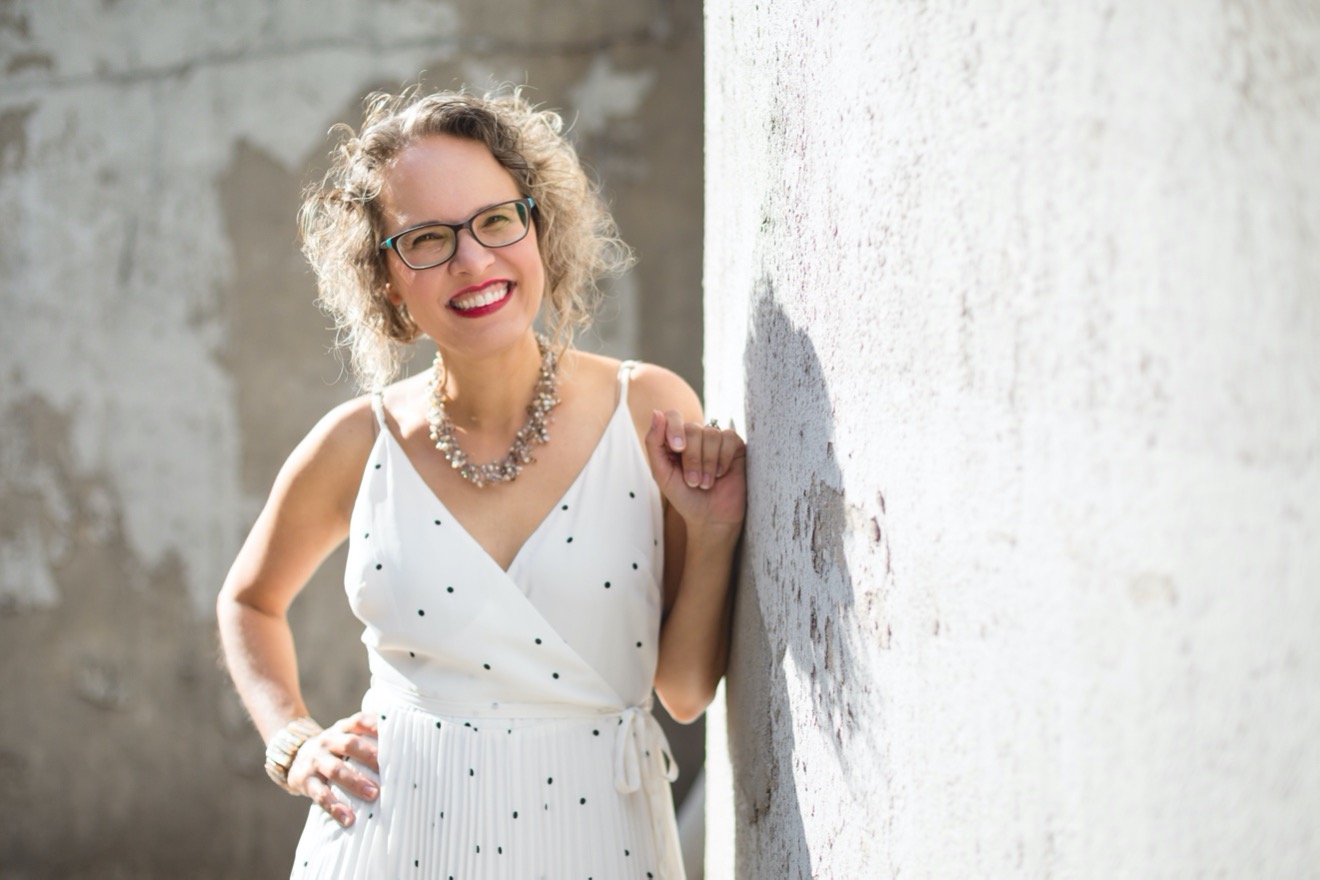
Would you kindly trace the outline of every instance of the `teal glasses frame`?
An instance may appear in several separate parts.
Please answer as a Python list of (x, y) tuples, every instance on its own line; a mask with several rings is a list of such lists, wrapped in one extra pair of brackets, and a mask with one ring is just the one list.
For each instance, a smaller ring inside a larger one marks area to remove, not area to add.
[[(381, 241), (378, 247), (380, 251), (393, 250), (403, 263), (414, 270), (433, 268), (449, 261), (457, 252), (459, 233), (464, 230), (468, 231), (476, 242), (485, 247), (492, 248), (507, 247), (524, 239), (530, 230), (536, 205), (534, 199), (529, 196), (489, 206), (475, 213), (464, 221), (456, 224), (438, 223), (430, 222), (407, 228)], [(453, 245), (448, 255), (437, 261), (426, 262), (419, 265), (410, 261), (399, 246), (400, 238), (427, 228), (444, 228), (453, 231)], [(484, 240), (472, 222), (479, 217), (493, 210), (512, 205), (518, 206), (526, 210), (526, 220), (523, 224), (521, 233), (514, 239), (493, 243)]]

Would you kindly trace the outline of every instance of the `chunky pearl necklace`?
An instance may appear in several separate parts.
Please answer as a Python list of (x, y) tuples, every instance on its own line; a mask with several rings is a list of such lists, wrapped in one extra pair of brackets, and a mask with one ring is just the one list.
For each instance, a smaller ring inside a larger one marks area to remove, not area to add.
[(441, 378), (443, 366), (438, 352), (430, 380), (431, 406), (428, 412), (431, 439), (450, 464), (462, 477), (480, 488), (492, 483), (506, 483), (514, 480), (525, 465), (535, 461), (530, 447), (535, 444), (545, 444), (549, 439), (548, 427), (550, 413), (560, 401), (557, 395), (557, 358), (545, 335), (535, 334), (541, 357), (539, 378), (533, 391), (532, 401), (527, 407), (528, 421), (516, 434), (508, 453), (503, 459), (480, 465), (470, 463), (467, 455), (460, 447), (445, 407)]

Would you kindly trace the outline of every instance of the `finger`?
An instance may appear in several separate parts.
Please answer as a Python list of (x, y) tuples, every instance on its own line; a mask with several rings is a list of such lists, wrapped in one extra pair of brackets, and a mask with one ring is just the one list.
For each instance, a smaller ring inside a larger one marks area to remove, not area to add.
[(347, 736), (341, 746), (335, 750), (336, 754), (342, 755), (346, 759), (351, 758), (374, 771), (379, 772), (379, 749), (377, 739), (373, 736), (355, 736)]
[(722, 431), (722, 435), (716, 472), (716, 477), (721, 478), (729, 473), (735, 459), (742, 456), (744, 452), (744, 444), (741, 438), (731, 430)]
[(378, 792), (378, 786), (375, 780), (362, 773), (349, 760), (348, 756), (342, 756), (324, 751), (315, 763), (317, 775), (327, 782), (337, 786), (344, 791), (366, 801), (374, 800)]
[(709, 489), (714, 485), (718, 470), (720, 454), (723, 443), (722, 433), (718, 427), (709, 426), (701, 429), (701, 478), (700, 485), (702, 489)]
[(664, 414), (657, 410), (652, 413), (651, 425), (646, 437), (645, 444), (648, 460), (657, 484), (663, 487), (669, 483), (676, 468), (668, 446), (667, 433), (667, 423)]
[(379, 724), (377, 716), (373, 713), (358, 713), (359, 717), (356, 726), (360, 730), (368, 733), (373, 736), (377, 736), (379, 732)]
[(362, 733), (374, 736), (378, 734), (378, 723), (376, 715), (359, 711), (335, 725), (350, 733)]
[(702, 483), (702, 477), (704, 434), (705, 428), (700, 424), (688, 422), (684, 425), (685, 441), (681, 458), (684, 477), (684, 481), (690, 488), (698, 488)]
[[(374, 772), (379, 772), (378, 740), (373, 736), (350, 734), (332, 733), (324, 737), (323, 756), (328, 756), (332, 764), (340, 764), (352, 760)], [(352, 769), (351, 776), (343, 777), (335, 775), (329, 771), (330, 764), (325, 764), (322, 759), (317, 761), (317, 765), (325, 776), (335, 783), (343, 782), (355, 792), (369, 800), (375, 796), (374, 784), (364, 775)]]
[(358, 714), (343, 721), (346, 732), (328, 740), (331, 751), (338, 755), (354, 758), (375, 771), (379, 771), (378, 760), (378, 726), (374, 716)]
[(683, 452), (687, 447), (687, 433), (682, 415), (677, 410), (669, 410), (664, 412), (664, 417), (666, 425), (666, 441), (669, 448), (675, 452)]
[(344, 827), (350, 827), (356, 819), (352, 810), (335, 796), (334, 792), (326, 781), (315, 775), (311, 775), (305, 780), (303, 790), (310, 799)]

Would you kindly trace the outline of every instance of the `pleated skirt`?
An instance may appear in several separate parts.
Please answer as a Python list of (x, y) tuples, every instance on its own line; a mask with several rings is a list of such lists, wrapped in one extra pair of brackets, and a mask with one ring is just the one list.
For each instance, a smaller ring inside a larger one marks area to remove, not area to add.
[(655, 839), (657, 822), (672, 827), (673, 815), (653, 817), (651, 804), (642, 790), (622, 794), (616, 785), (615, 735), (620, 716), (607, 714), (577, 717), (506, 717), (478, 712), (441, 714), (370, 693), (363, 706), (379, 716), (380, 796), (368, 803), (337, 789), (335, 794), (351, 806), (357, 820), (346, 829), (313, 804), (296, 852), (291, 878), (367, 878), (385, 880), (474, 880), (478, 878), (565, 880), (611, 880), (661, 878), (661, 844)]

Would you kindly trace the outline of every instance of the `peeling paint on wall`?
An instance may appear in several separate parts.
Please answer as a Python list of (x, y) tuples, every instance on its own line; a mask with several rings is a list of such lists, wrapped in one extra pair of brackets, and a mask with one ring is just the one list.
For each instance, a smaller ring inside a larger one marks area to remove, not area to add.
[[(248, 0), (219, 5), (153, 7), (145, 18), (142, 3), (74, 4), (0, 0), (0, 297), (8, 319), (0, 322), (0, 677), (9, 721), (0, 723), (0, 773), (13, 795), (0, 810), (0, 861), (7, 869), (98, 876), (192, 876), (200, 852), (220, 876), (264, 876), (286, 869), (304, 806), (272, 795), (260, 770), (260, 745), (214, 661), (213, 598), (283, 459), (323, 412), (355, 392), (328, 350), (333, 331), (314, 305), (314, 285), (299, 253), (294, 221), (300, 189), (323, 169), (330, 125), (359, 118), (361, 98), (372, 88), (397, 90), (423, 76), (430, 86), (486, 85), (489, 76), (530, 84), (536, 98), (593, 124), (575, 133), (581, 153), (597, 168), (630, 238), (650, 258), (614, 286), (618, 301), (583, 344), (614, 354), (656, 359), (699, 381), (698, 340), (636, 332), (663, 310), (699, 311), (700, 176), (673, 183), (680, 162), (699, 169), (700, 13), (653, 0), (501, 6), (407, 0), (385, 4), (335, 0), (310, 17), (299, 7)], [(322, 718), (347, 714), (364, 687), (365, 669), (332, 559), (296, 603), (293, 614), (308, 701)], [(227, 791), (220, 807), (188, 794), (217, 784)]]
[(574, 103), (579, 109), (575, 122), (585, 135), (597, 135), (607, 130), (610, 126), (635, 117), (654, 82), (655, 74), (648, 70), (627, 72), (615, 69), (608, 55), (598, 55), (579, 84), (572, 88), (570, 93)]

